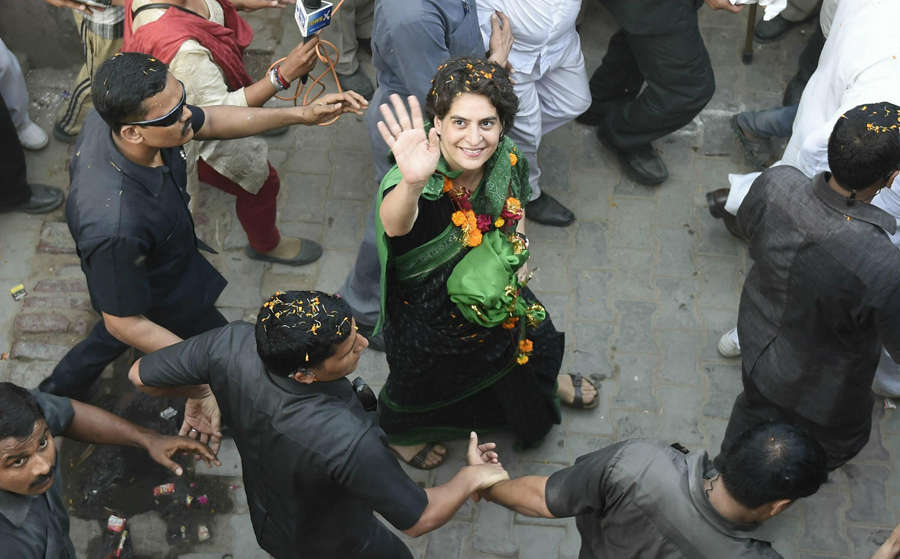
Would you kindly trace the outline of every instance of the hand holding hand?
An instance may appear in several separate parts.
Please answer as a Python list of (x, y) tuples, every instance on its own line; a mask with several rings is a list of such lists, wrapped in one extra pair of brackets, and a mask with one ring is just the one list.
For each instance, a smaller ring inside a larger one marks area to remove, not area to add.
[(184, 420), (179, 432), (179, 436), (186, 436), (196, 440), (199, 436), (199, 441), (209, 447), (213, 454), (217, 454), (220, 446), (222, 436), (220, 430), (221, 414), (215, 397), (211, 391), (204, 398), (190, 398), (186, 400)]
[(489, 42), (489, 59), (508, 70), (508, 55), (512, 48), (514, 41), (510, 21), (504, 13), (496, 9), (490, 18), (491, 24), (491, 36)]
[(481, 464), (500, 464), (498, 454), (495, 450), (496, 444), (492, 442), (483, 443), (479, 445), (477, 435), (473, 430), (470, 435), (466, 458), (468, 466), (473, 466)]
[(707, 5), (714, 10), (725, 10), (732, 13), (739, 13), (743, 9), (744, 5), (734, 5), (728, 0), (705, 0)]
[(205, 445), (195, 440), (181, 436), (165, 436), (151, 431), (147, 436), (145, 448), (153, 460), (170, 470), (178, 476), (183, 474), (182, 467), (171, 459), (172, 455), (180, 451), (192, 453), (203, 460), (209, 465), (221, 465), (214, 453)]
[(326, 122), (342, 114), (350, 112), (361, 115), (368, 106), (368, 101), (359, 94), (353, 91), (344, 91), (346, 92), (329, 94), (323, 96), (309, 105), (302, 107), (305, 117), (303, 123), (309, 125), (313, 125)]
[(317, 35), (304, 42), (300, 42), (287, 56), (285, 60), (281, 63), (280, 68), (283, 77), (291, 82), (301, 76), (308, 74), (315, 66), (317, 62), (316, 46), (320, 43)]
[(408, 113), (399, 95), (393, 93), (390, 98), (394, 111), (386, 104), (379, 106), (384, 119), (378, 122), (377, 127), (383, 139), (392, 151), (404, 180), (407, 184), (424, 188), (425, 183), (434, 172), (440, 157), (439, 136), (433, 127), (426, 137), (420, 103), (415, 96), (408, 96), (409, 109)]
[(878, 549), (871, 559), (897, 559), (900, 555), (900, 524), (898, 524), (887, 539)]

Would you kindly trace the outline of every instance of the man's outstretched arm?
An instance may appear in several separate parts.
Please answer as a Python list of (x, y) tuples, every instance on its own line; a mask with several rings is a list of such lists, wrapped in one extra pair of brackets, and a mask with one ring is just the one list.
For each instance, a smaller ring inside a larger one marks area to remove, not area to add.
[(523, 477), (501, 482), (481, 493), (485, 499), (525, 515), (533, 517), (555, 518), (548, 508), (546, 502), (546, 492), (547, 476), (525, 476)]
[(74, 414), (71, 424), (63, 434), (70, 438), (84, 442), (100, 444), (111, 444), (144, 448), (153, 459), (177, 475), (182, 475), (182, 468), (170, 458), (175, 453), (181, 451), (195, 454), (210, 464), (214, 463), (218, 465), (215, 455), (203, 444), (185, 437), (166, 436), (152, 430), (142, 427), (100, 408), (71, 399)]

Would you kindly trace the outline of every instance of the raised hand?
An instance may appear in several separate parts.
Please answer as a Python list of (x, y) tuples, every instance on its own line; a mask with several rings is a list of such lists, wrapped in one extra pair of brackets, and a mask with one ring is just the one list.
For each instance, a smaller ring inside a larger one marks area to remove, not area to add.
[(491, 36), (489, 42), (489, 60), (509, 70), (508, 63), (508, 56), (514, 43), (514, 39), (510, 21), (504, 13), (496, 9), (490, 18), (491, 26)]
[(376, 124), (381, 136), (392, 151), (405, 183), (422, 188), (436, 169), (440, 156), (439, 138), (437, 132), (433, 127), (426, 136), (420, 104), (415, 96), (408, 96), (409, 110), (408, 112), (400, 96), (393, 93), (390, 98), (393, 109), (386, 104), (381, 105), (380, 110), (384, 119)]
[(149, 433), (146, 439), (145, 448), (153, 460), (170, 470), (177, 476), (181, 476), (183, 472), (182, 467), (170, 458), (177, 452), (185, 452), (192, 453), (210, 465), (221, 465), (214, 453), (205, 445), (195, 440), (181, 436), (166, 436), (156, 433)]

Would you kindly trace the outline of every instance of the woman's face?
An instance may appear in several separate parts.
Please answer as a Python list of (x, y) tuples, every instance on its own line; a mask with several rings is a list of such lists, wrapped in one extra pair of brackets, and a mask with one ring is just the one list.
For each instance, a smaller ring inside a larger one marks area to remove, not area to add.
[(447, 113), (443, 118), (434, 117), (434, 127), (440, 135), (440, 145), (442, 153), (450, 168), (457, 171), (472, 171), (480, 169), (496, 150), (502, 132), (498, 112), (486, 96), (478, 94), (464, 93), (455, 99)]

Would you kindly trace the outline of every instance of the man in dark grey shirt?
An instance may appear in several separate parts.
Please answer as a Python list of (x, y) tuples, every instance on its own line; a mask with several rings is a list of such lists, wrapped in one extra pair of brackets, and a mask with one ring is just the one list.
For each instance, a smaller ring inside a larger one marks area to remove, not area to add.
[(68, 514), (61, 495), (62, 484), (53, 437), (60, 435), (90, 443), (138, 446), (145, 448), (153, 459), (180, 476), (183, 468), (170, 459), (173, 453), (184, 450), (195, 453), (210, 462), (216, 460), (207, 447), (189, 438), (164, 436), (150, 430), (142, 428), (106, 411), (80, 402), (38, 392), (31, 393), (11, 383), (0, 383), (0, 551), (1, 556), (18, 559), (75, 559), (76, 555), (70, 539)]
[(769, 168), (754, 182), (737, 215), (737, 226), (746, 234), (754, 263), (744, 284), (737, 325), (742, 354), (744, 392), (736, 400), (722, 446), (723, 453), (744, 430), (764, 421), (783, 421), (803, 426), (825, 447), (832, 470), (854, 457), (869, 439), (873, 399), (871, 388), (882, 347), (896, 360), (900, 359), (900, 253), (888, 238), (896, 229), (895, 217), (869, 203), (881, 188), (889, 187), (900, 169), (899, 107), (888, 103), (874, 103), (849, 110), (837, 121), (828, 142), (830, 172), (808, 179), (799, 170), (785, 166)]
[(445, 524), (474, 491), (508, 477), (497, 461), (492, 442), (478, 448), (470, 442), (469, 464), (446, 484), (423, 490), (407, 477), (387, 447), (386, 436), (375, 421), (375, 413), (364, 409), (346, 377), (354, 370), (367, 341), (358, 333), (348, 305), (343, 300), (318, 292), (292, 291), (271, 296), (260, 309), (256, 326), (243, 322), (232, 323), (143, 357), (131, 368), (130, 379), (150, 394), (181, 394), (209, 402), (214, 432), (218, 409), (231, 429), (241, 458), (251, 520), (260, 546), (277, 558), (357, 559), (412, 559), (407, 546), (372, 515), (375, 510), (396, 528), (414, 537)]
[(550, 518), (575, 516), (582, 543), (579, 559), (734, 559), (738, 558), (773, 559), (781, 557), (768, 542), (752, 539), (752, 532), (759, 524), (783, 511), (795, 500), (815, 493), (827, 477), (824, 451), (816, 441), (798, 429), (784, 424), (767, 424), (745, 433), (731, 452), (724, 456), (722, 471), (715, 470), (706, 452), (692, 453), (680, 446), (644, 440), (623, 441), (580, 457), (575, 464), (549, 476), (527, 476), (499, 483), (481, 494), (488, 499), (529, 516)]

